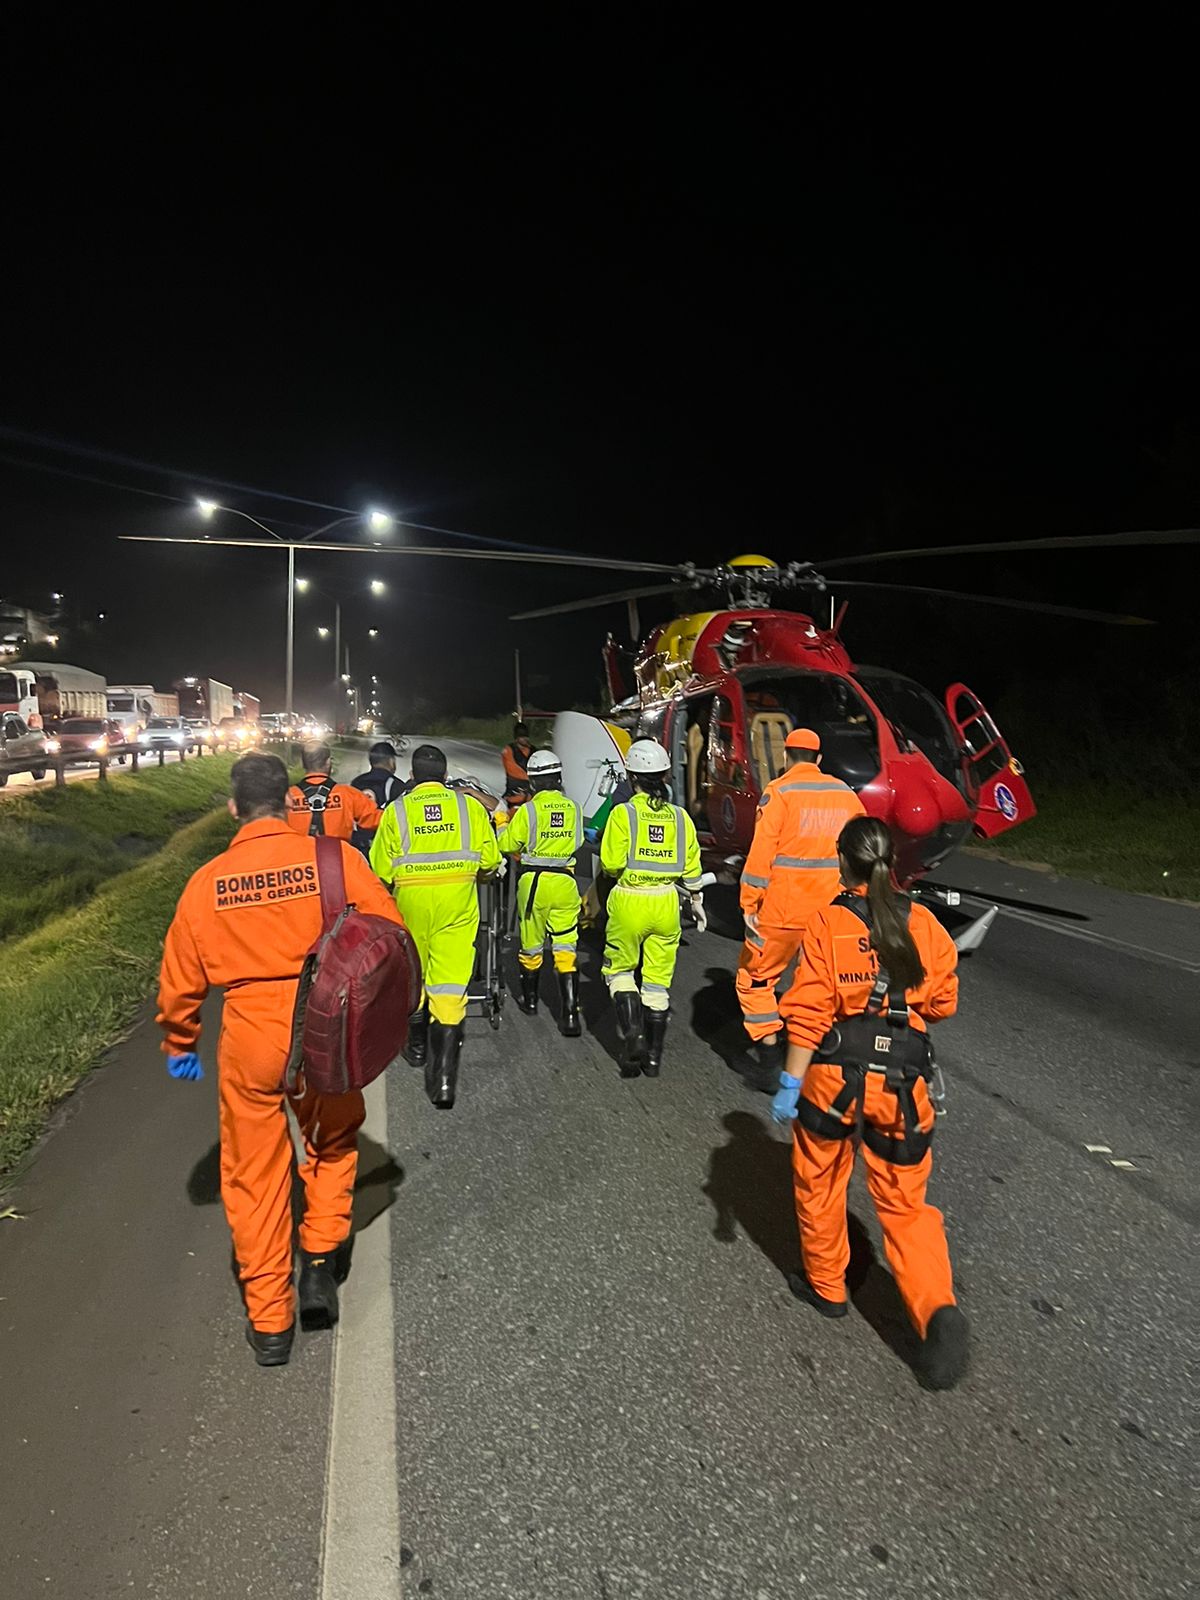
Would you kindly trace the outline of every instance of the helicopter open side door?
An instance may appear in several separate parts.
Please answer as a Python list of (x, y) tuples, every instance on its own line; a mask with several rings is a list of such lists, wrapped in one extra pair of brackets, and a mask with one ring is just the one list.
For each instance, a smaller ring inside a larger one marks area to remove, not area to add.
[(979, 836), (990, 839), (1035, 816), (1037, 808), (1024, 777), (1024, 772), (984, 704), (965, 684), (955, 683), (947, 689), (945, 699), (946, 709), (959, 738), (964, 769), (971, 789), (977, 791), (974, 830)]

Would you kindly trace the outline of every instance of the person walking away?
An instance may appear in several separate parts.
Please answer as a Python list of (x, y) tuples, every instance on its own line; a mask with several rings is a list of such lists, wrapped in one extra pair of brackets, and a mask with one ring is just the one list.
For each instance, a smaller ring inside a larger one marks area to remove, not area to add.
[(306, 776), (288, 791), (288, 822), (296, 832), (313, 836), (329, 836), (349, 841), (356, 829), (372, 834), (379, 825), (380, 808), (370, 794), (353, 786), (334, 782), (331, 775), (332, 755), (328, 744), (314, 743), (305, 746), (302, 753)]
[(368, 752), (369, 770), (352, 779), (352, 787), (368, 794), (380, 811), (401, 793), (403, 786), (401, 780), (396, 777), (397, 753), (393, 745), (387, 741), (380, 741), (373, 745)]
[(794, 1293), (829, 1318), (847, 1313), (845, 1275), (850, 1259), (846, 1212), (847, 1188), (860, 1143), (865, 1162), (868, 1189), (882, 1226), (887, 1257), (922, 1347), (923, 1375), (930, 1388), (950, 1388), (966, 1370), (969, 1325), (956, 1303), (942, 1214), (926, 1201), (935, 1115), (929, 1092), (932, 1059), (926, 1025), (954, 1014), (957, 1006), (957, 951), (949, 935), (926, 908), (899, 895), (892, 887), (893, 841), (884, 823), (867, 817), (850, 820), (836, 842), (843, 893), (810, 920), (796, 976), (781, 1005), (789, 1038), (787, 1066), (771, 1108), (775, 1121), (794, 1123), (793, 1169), (803, 1268), (788, 1281)]
[[(367, 794), (375, 803), (380, 812), (403, 791), (403, 784), (396, 776), (397, 752), (389, 741), (379, 741), (368, 751), (369, 769), (352, 779), (351, 786)], [(351, 836), (351, 843), (364, 854), (368, 856), (373, 833), (356, 826)]]
[(782, 1024), (776, 992), (780, 979), (799, 951), (808, 919), (832, 900), (839, 887), (836, 841), (846, 821), (866, 813), (851, 787), (820, 769), (820, 736), (808, 728), (793, 729), (784, 740), (788, 768), (765, 786), (759, 803), (753, 840), (741, 875), (740, 902), (746, 927), (735, 981), (744, 1024), (773, 1089), (784, 1057)]
[(515, 721), (512, 742), (503, 749), (502, 756), (505, 778), (505, 790), (503, 801), (508, 817), (512, 816), (518, 804), (528, 798), (531, 791), (528, 776), (528, 765), (532, 751), (532, 744), (526, 722)]
[[(229, 848), (195, 873), (185, 887), (164, 943), (158, 1003), (169, 1075), (180, 1080), (200, 1079), (200, 1008), (211, 987), (226, 989), (218, 1047), (221, 1189), (248, 1316), (247, 1336), (260, 1366), (286, 1364), (294, 1336), (292, 1181), (293, 1146), (284, 1104), (290, 1104), (303, 1135), (305, 1155), (299, 1169), (305, 1192), (305, 1213), (300, 1228), (299, 1310), (302, 1327), (331, 1326), (338, 1317), (338, 1285), (351, 1226), (351, 1201), (357, 1166), (356, 1134), (364, 1118), (363, 1095), (284, 1094), (283, 1077), (291, 1045), (297, 984), (306, 955), (323, 928), (314, 839), (296, 834), (287, 816), (288, 773), (279, 757), (254, 752), (232, 767), (230, 808), (241, 825)], [(359, 854), (343, 843), (342, 860), (347, 896), (362, 912), (402, 921), (394, 903)]]
[[(608, 897), (606, 943), (602, 970), (613, 1000), (622, 1047), (622, 1076), (659, 1075), (669, 1015), (669, 995), (681, 932), (678, 883), (689, 892), (699, 928), (704, 926), (700, 852), (694, 824), (683, 809), (669, 802), (665, 775), (671, 767), (667, 751), (654, 739), (639, 739), (631, 745), (624, 762), (634, 789), (633, 798), (610, 813), (601, 842), (602, 871), (617, 880)], [(640, 995), (635, 974), (640, 965), (642, 976)]]
[(474, 966), (479, 914), (477, 879), (497, 873), (502, 856), (486, 809), (469, 794), (446, 785), (447, 760), (440, 748), (426, 744), (415, 749), (412, 759), (414, 787), (385, 809), (371, 849), (371, 867), (382, 880), (392, 886), (396, 904), (418, 947), (424, 979), (424, 1005), (415, 1022), (416, 1043), (409, 1058), (424, 1066), (426, 1093), (437, 1108), (450, 1109), (455, 1101), (465, 1021), (467, 991)]
[(574, 874), (577, 853), (583, 842), (583, 823), (579, 806), (562, 793), (563, 773), (561, 762), (552, 750), (539, 750), (530, 755), (528, 770), (533, 797), (518, 809), (498, 838), (501, 852), (518, 857), (522, 871), (517, 885), (521, 981), (520, 1010), (535, 1016), (545, 942), (550, 939), (552, 957), (559, 984), (561, 1008), (559, 1031), (567, 1038), (581, 1035), (577, 963), (580, 897)]

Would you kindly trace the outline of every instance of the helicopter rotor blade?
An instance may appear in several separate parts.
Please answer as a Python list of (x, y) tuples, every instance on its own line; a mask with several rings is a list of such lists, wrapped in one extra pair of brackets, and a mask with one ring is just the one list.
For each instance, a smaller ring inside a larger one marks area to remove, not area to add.
[(836, 589), (852, 588), (950, 600), (972, 604), (979, 604), (1052, 615), (1068, 619), (1127, 626), (1155, 626), (1154, 620), (1132, 615), (1114, 614), (1041, 602), (1017, 600), (1007, 598), (950, 591), (938, 588), (867, 581), (835, 580)]
[(1164, 546), (1200, 543), (1200, 528), (1131, 531), (1097, 535), (1059, 536), (918, 548), (836, 557), (812, 563), (820, 570), (874, 562), (976, 553), (1006, 553), (1030, 550), (1083, 549), (1135, 546)]
[(691, 577), (691, 570), (678, 564), (653, 563), (589, 556), (445, 547), (389, 545), (380, 541), (359, 544), (326, 542), (289, 541), (274, 542), (266, 539), (191, 536), (119, 535), (122, 541), (217, 547), (259, 547), (277, 551), (292, 542), (296, 550), (367, 554), (373, 556), (421, 556), (454, 558), (483, 561), (498, 561), (613, 570), (619, 572), (677, 575), (681, 580)]
[(625, 603), (655, 596), (680, 593), (682, 586), (677, 582), (672, 584), (641, 587), (541, 608), (510, 616), (509, 620), (530, 620), (591, 609), (610, 604)]

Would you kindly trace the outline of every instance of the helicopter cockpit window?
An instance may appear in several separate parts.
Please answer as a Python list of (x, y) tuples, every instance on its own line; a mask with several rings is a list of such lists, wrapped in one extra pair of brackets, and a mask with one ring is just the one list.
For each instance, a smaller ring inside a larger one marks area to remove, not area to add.
[(961, 788), (962, 777), (956, 733), (942, 707), (934, 697), (918, 683), (899, 674), (876, 668), (861, 668), (855, 674), (883, 714), (898, 732), (922, 752), (941, 775)]
[(788, 732), (797, 727), (811, 727), (821, 736), (823, 768), (858, 790), (879, 774), (880, 758), (873, 715), (850, 682), (842, 676), (815, 672), (797, 672), (743, 682), (753, 761), (760, 789), (787, 767), (784, 744)]

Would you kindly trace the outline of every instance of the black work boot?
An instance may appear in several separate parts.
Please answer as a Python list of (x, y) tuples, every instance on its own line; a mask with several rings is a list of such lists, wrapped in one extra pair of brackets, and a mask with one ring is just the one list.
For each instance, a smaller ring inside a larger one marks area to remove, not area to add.
[(559, 1022), (559, 1032), (565, 1037), (579, 1037), (582, 1033), (579, 1009), (579, 976), (576, 970), (558, 973), (561, 1010)]
[(283, 1332), (260, 1332), (248, 1323), (246, 1330), (246, 1338), (254, 1352), (256, 1361), (259, 1366), (266, 1367), (286, 1365), (289, 1360), (294, 1337), (294, 1325)]
[(658, 1010), (644, 1009), (644, 1019), (647, 1053), (642, 1069), (645, 1076), (657, 1077), (660, 1071), (669, 1016), (669, 1010)]
[(848, 1303), (844, 1301), (831, 1301), (820, 1295), (812, 1285), (801, 1269), (788, 1275), (788, 1286), (795, 1297), (804, 1301), (815, 1308), (823, 1316), (830, 1319), (840, 1319), (848, 1315), (849, 1309)]
[(434, 1021), (430, 1027), (430, 1049), (425, 1068), (425, 1084), (428, 1098), (437, 1109), (451, 1109), (455, 1103), (460, 1053), (462, 1048), (465, 1027), (464, 1023), (449, 1025)]
[(618, 990), (612, 996), (616, 1013), (617, 1027), (622, 1046), (620, 1068), (622, 1077), (635, 1077), (639, 1075), (646, 1057), (646, 1046), (643, 1028), (643, 1009), (640, 995), (636, 991)]
[(786, 1036), (781, 1030), (756, 1041), (752, 1046), (750, 1053), (751, 1066), (742, 1076), (749, 1087), (764, 1093), (774, 1094), (779, 1088), (780, 1073), (785, 1066), (787, 1053)]
[(414, 1067), (423, 1067), (427, 1059), (430, 1021), (428, 1007), (424, 1005), (410, 1017), (408, 1039), (404, 1053), (405, 1059)]
[(300, 1324), (306, 1332), (334, 1327), (339, 1315), (338, 1290), (338, 1252), (318, 1253), (300, 1250), (301, 1266), (298, 1289)]
[(936, 1311), (928, 1324), (922, 1348), (921, 1375), (927, 1387), (937, 1390), (946, 1390), (954, 1387), (966, 1372), (968, 1361), (969, 1325), (966, 1318), (956, 1305), (947, 1305)]
[(520, 974), (521, 982), (520, 995), (518, 1000), (519, 1010), (528, 1015), (536, 1015), (538, 1008), (538, 996), (540, 976), (540, 968), (532, 971), (523, 968)]

